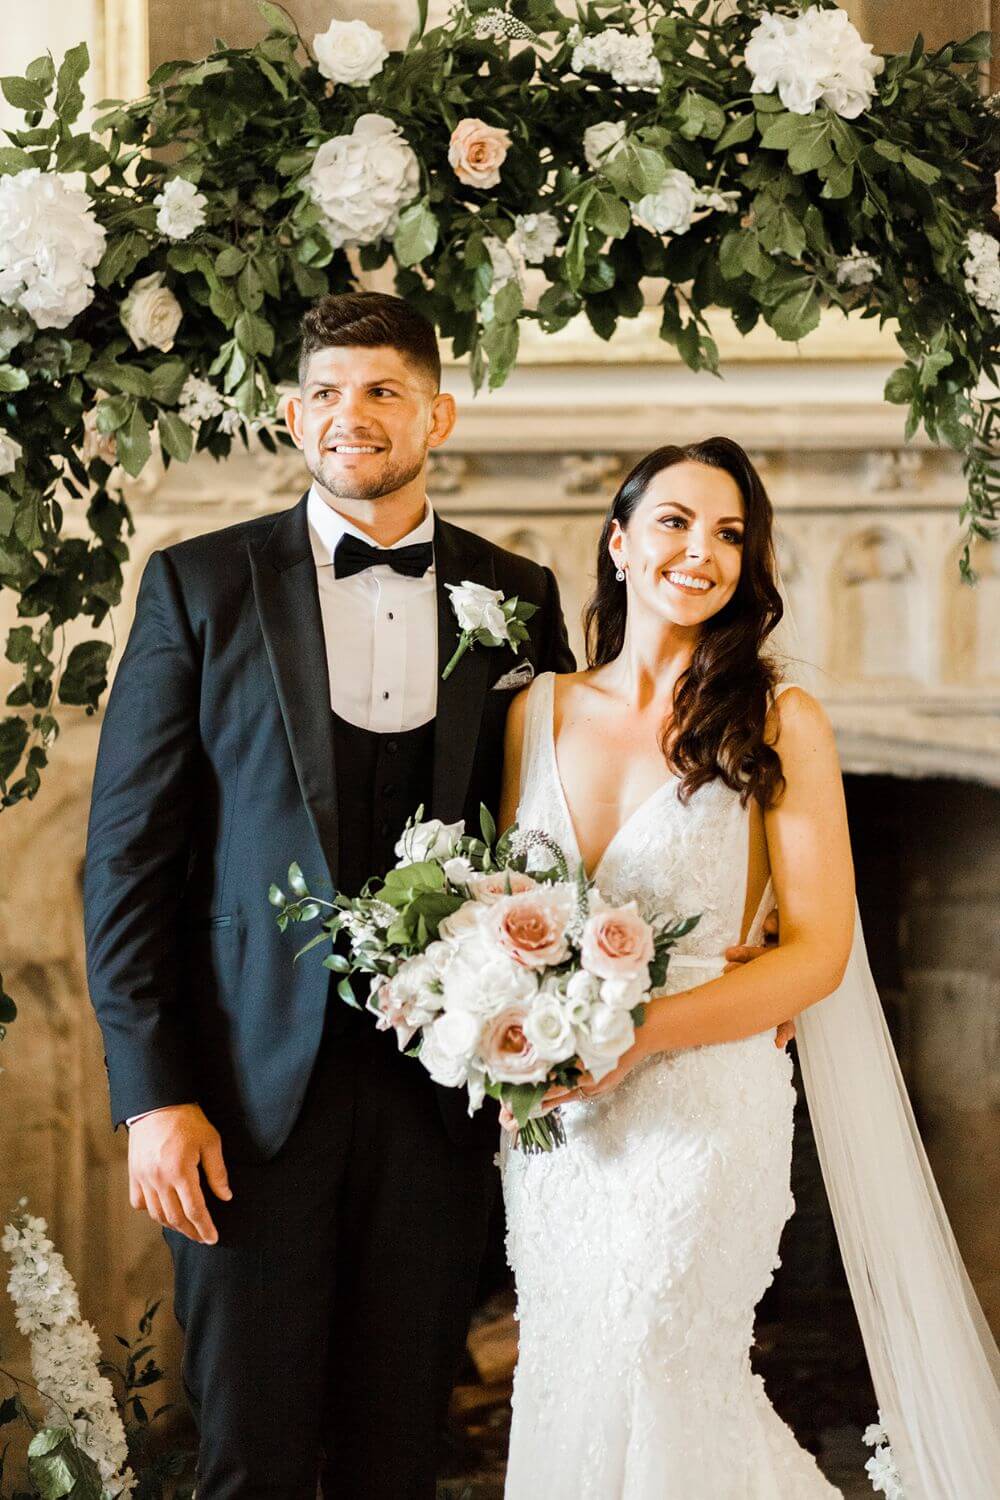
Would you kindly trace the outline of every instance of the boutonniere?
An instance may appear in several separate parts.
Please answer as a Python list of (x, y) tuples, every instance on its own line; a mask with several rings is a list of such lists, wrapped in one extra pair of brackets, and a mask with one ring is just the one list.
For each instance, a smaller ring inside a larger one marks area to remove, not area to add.
[(507, 645), (516, 653), (521, 643), (530, 637), (525, 623), (537, 612), (538, 606), (512, 597), (506, 600), (501, 592), (470, 581), (457, 584), (446, 584), (461, 631), (458, 647), (442, 673), (442, 680), (446, 680), (466, 651), (477, 644), (495, 647)]

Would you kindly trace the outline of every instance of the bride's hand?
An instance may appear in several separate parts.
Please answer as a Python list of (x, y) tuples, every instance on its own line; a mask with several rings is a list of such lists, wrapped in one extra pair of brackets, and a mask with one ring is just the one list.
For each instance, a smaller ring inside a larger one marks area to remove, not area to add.
[(502, 1129), (515, 1137), (519, 1128), (515, 1117), (507, 1105), (501, 1102), (499, 1112), (499, 1119)]
[(571, 1089), (561, 1087), (550, 1089), (543, 1098), (543, 1113), (565, 1102), (581, 1100), (585, 1102), (608, 1093), (618, 1086), (633, 1068), (647, 1056), (638, 1039), (635, 1044), (624, 1054), (615, 1068), (596, 1082), (589, 1072), (582, 1075), (578, 1085)]

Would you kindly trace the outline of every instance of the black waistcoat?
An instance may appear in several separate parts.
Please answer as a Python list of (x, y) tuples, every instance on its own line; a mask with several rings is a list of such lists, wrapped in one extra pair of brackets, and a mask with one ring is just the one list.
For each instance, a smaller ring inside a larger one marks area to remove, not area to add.
[(425, 818), (429, 816), (433, 763), (434, 719), (412, 730), (385, 734), (355, 726), (333, 713), (334, 745), (338, 803), (339, 889), (347, 895), (356, 895), (370, 876), (382, 876), (397, 863), (394, 848), (407, 821), (423, 803)]

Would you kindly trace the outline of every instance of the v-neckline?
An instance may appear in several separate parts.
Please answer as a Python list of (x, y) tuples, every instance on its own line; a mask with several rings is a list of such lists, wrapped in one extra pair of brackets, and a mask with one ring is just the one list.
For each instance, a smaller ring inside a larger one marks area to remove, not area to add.
[(669, 777), (640, 802), (632, 812), (617, 828), (605, 846), (592, 872), (587, 870), (580, 845), (576, 822), (570, 808), (559, 766), (556, 748), (554, 723), (555, 717), (555, 672), (549, 674), (548, 742), (553, 776), (574, 846), (573, 851), (588, 880), (596, 882), (605, 862), (614, 846), (639, 815), (667, 788), (675, 785), (676, 777)]

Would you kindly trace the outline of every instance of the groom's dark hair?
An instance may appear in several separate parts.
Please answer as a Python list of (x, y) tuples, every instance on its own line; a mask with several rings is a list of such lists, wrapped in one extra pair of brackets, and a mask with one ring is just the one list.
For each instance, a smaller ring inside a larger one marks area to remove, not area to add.
[(302, 340), (299, 361), (299, 381), (303, 383), (310, 354), (327, 347), (392, 347), (399, 351), (416, 367), (432, 378), (436, 390), (440, 387), (441, 361), (435, 330), (430, 321), (400, 297), (378, 292), (328, 294), (307, 311), (302, 320), (301, 329)]

